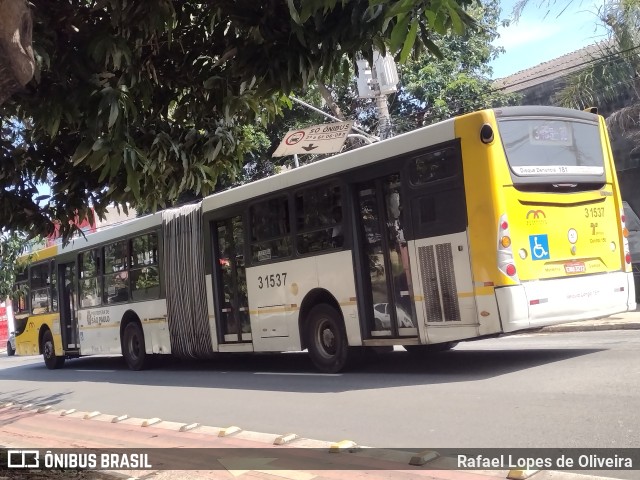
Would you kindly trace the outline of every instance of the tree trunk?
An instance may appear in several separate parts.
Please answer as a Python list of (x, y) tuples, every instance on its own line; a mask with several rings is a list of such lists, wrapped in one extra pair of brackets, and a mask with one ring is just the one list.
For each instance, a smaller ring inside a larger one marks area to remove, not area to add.
[(33, 75), (35, 67), (32, 45), (32, 18), (26, 0), (0, 0), (0, 104), (29, 82)]
[(319, 91), (325, 102), (332, 112), (334, 116), (342, 120), (346, 120), (340, 109), (333, 99), (331, 93), (324, 83), (319, 79), (317, 79), (317, 84)]

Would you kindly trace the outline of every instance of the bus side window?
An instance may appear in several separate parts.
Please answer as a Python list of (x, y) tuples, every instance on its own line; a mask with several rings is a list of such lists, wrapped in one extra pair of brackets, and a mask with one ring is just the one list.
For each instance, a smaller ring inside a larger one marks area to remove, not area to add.
[(101, 305), (102, 301), (101, 288), (100, 264), (99, 260), (100, 256), (100, 249), (94, 249), (80, 253), (80, 306), (81, 308)]
[(109, 304), (129, 301), (129, 275), (127, 262), (128, 258), (127, 241), (119, 241), (104, 247), (104, 271), (103, 275), (104, 293), (104, 302)]
[(250, 208), (251, 243), (252, 262), (262, 262), (291, 256), (291, 242), (288, 199), (285, 195), (254, 204)]
[(58, 311), (58, 303), (57, 280), (57, 272), (55, 259), (50, 262), (50, 289), (51, 305), (51, 309), (54, 313)]
[(297, 221), (296, 226), (297, 252), (303, 254), (342, 247), (344, 243), (342, 201), (340, 187), (329, 184), (325, 184), (315, 187), (307, 188), (300, 192), (296, 193), (296, 211)]
[(30, 267), (30, 276), (29, 289), (31, 297), (31, 311), (33, 315), (48, 313), (50, 312), (50, 274), (49, 270), (50, 264), (47, 262), (40, 264), (34, 265)]
[(160, 294), (160, 280), (158, 262), (158, 239), (156, 233), (150, 233), (130, 239), (130, 265), (131, 297), (133, 301), (149, 300), (159, 298)]
[(452, 148), (446, 148), (441, 150), (430, 152), (417, 156), (410, 161), (410, 181), (412, 185), (421, 185), (455, 176), (457, 172), (455, 157), (457, 152)]

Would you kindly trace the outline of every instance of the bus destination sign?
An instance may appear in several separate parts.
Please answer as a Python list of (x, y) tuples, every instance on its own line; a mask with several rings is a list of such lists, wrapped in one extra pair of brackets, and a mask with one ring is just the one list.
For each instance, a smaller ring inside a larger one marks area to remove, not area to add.
[(335, 153), (340, 151), (353, 125), (353, 121), (347, 121), (334, 123), (317, 125), (304, 129), (292, 130), (288, 132), (272, 156), (277, 157), (286, 156), (296, 154), (314, 154)]

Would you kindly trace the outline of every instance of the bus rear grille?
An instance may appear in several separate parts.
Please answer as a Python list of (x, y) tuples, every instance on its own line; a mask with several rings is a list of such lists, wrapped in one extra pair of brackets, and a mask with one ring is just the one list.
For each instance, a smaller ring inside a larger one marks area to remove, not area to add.
[(418, 250), (426, 312), (428, 322), (434, 322), (461, 321), (457, 295), (454, 266), (451, 243), (435, 245), (435, 253), (433, 245), (421, 247)]

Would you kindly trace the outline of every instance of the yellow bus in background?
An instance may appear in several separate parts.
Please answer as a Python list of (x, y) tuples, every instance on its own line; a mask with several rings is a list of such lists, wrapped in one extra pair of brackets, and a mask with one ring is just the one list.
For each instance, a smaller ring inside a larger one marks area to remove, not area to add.
[(510, 107), (467, 114), (211, 196), (195, 204), (132, 220), (38, 255), (20, 281), (29, 288), (16, 329), (17, 354), (43, 354), (47, 368), (60, 368), (65, 358), (96, 354), (122, 354), (132, 370), (144, 369), (153, 354), (171, 354), (186, 358), (207, 358), (218, 352), (275, 352), (307, 350), (314, 365), (322, 372), (338, 372), (367, 348), (401, 346), (411, 354), (448, 350), (459, 342), (566, 322), (600, 317), (635, 309), (635, 296), (625, 218), (604, 120), (594, 113), (551, 107)]

